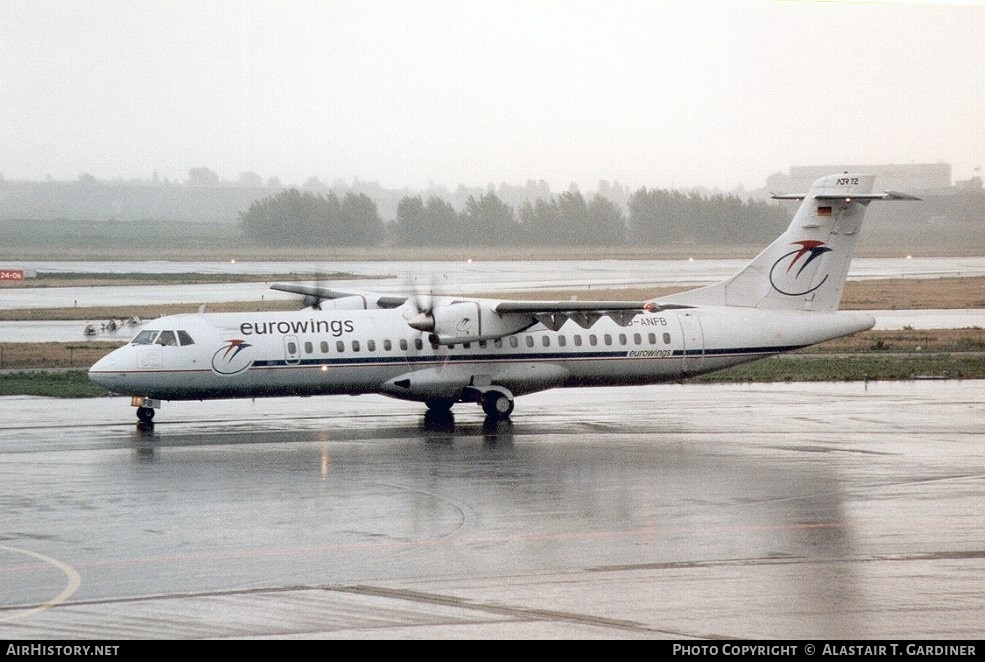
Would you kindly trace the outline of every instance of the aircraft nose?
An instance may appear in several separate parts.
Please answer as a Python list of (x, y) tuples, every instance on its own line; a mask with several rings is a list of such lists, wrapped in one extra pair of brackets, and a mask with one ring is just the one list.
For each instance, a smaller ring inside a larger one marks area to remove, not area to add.
[(106, 355), (95, 362), (90, 368), (88, 372), (90, 377), (91, 378), (98, 374), (107, 370), (111, 364), (110, 355)]
[(116, 382), (114, 374), (122, 370), (120, 357), (118, 351), (114, 351), (100, 359), (89, 368), (88, 375), (89, 379), (95, 383), (107, 387), (112, 387)]

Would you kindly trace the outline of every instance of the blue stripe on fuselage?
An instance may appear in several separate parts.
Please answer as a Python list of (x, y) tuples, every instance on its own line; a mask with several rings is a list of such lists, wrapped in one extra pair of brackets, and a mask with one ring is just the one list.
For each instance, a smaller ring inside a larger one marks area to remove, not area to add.
[(348, 357), (326, 357), (286, 360), (288, 359), (255, 360), (251, 367), (258, 368), (304, 366), (332, 366), (378, 364), (411, 363), (422, 364), (456, 362), (499, 362), (536, 361), (607, 360), (630, 359), (635, 360), (672, 359), (686, 357), (710, 356), (717, 357), (774, 355), (802, 348), (804, 344), (787, 346), (676, 350), (666, 356), (630, 357), (628, 352), (649, 350), (631, 350), (557, 353), (553, 352), (543, 352), (520, 354), (488, 354), (477, 352), (473, 354), (453, 354), (449, 355), (429, 354), (415, 357), (407, 354), (396, 354), (384, 352), (379, 355), (367, 355)]

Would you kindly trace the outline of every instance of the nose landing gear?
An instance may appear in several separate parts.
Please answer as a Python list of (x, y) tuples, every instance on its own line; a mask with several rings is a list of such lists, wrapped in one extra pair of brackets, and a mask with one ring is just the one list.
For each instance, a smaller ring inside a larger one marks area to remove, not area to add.
[(148, 397), (134, 396), (131, 399), (131, 405), (137, 408), (136, 414), (140, 424), (151, 425), (155, 414), (155, 409), (160, 407), (160, 400), (156, 400)]

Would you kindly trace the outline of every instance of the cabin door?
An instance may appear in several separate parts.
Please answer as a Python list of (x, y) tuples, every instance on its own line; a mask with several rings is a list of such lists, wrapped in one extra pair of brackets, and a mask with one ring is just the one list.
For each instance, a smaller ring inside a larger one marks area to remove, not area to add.
[(679, 315), (683, 335), (684, 357), (682, 369), (685, 374), (698, 372), (702, 369), (704, 354), (704, 343), (702, 327), (699, 318), (692, 313), (684, 313)]

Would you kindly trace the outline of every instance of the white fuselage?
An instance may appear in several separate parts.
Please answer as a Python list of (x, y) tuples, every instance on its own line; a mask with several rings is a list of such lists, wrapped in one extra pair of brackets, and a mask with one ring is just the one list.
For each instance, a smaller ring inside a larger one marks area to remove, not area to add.
[(872, 317), (856, 313), (824, 314), (704, 305), (696, 308), (637, 314), (626, 327), (605, 316), (586, 329), (569, 320), (555, 332), (538, 323), (524, 331), (494, 339), (448, 346), (431, 344), (426, 334), (410, 328), (400, 310), (345, 310), (181, 315), (160, 318), (146, 325), (143, 330), (173, 331), (177, 340), (172, 345), (155, 341), (123, 346), (97, 362), (89, 372), (93, 380), (118, 393), (164, 400), (375, 393), (410, 400), (456, 399), (466, 387), (503, 387), (516, 396), (557, 387), (608, 386), (667, 382), (728, 367), (871, 328)]

